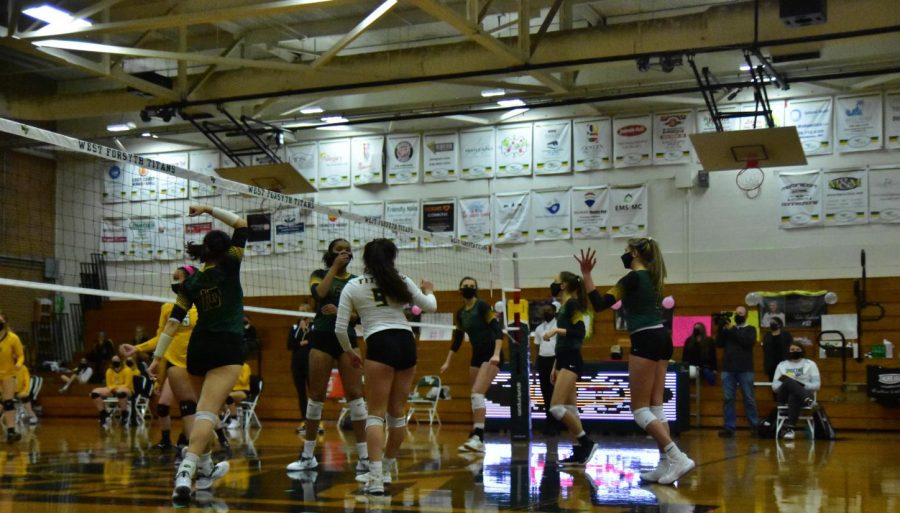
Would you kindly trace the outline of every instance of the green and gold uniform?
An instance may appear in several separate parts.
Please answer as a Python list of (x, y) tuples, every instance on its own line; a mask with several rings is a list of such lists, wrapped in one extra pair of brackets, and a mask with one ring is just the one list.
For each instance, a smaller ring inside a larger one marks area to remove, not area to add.
[[(338, 306), (342, 290), (348, 282), (357, 276), (347, 272), (333, 278), (329, 289), (325, 297), (319, 297), (316, 291), (317, 286), (323, 281), (328, 273), (328, 269), (319, 269), (311, 273), (309, 282), (311, 294), (315, 301), (316, 307), (316, 313), (312, 323), (312, 328), (309, 334), (311, 349), (316, 349), (327, 353), (337, 360), (343, 352), (335, 332), (335, 326), (337, 317), (336, 313), (328, 315), (322, 313), (322, 308), (327, 305)], [(356, 323), (352, 322), (348, 325), (347, 332), (353, 347), (357, 347), (355, 327)]]
[[(494, 354), (496, 340), (503, 338), (501, 329), (493, 309), (481, 299), (477, 299), (471, 307), (461, 307), (456, 314), (456, 326), (450, 351), (458, 352), (465, 334), (467, 334), (472, 345), (472, 357), (470, 363), (470, 367), (479, 367), (490, 360)], [(503, 357), (502, 351), (500, 357), (502, 365)]]
[(565, 336), (557, 333), (556, 340), (555, 353), (557, 370), (569, 370), (579, 376), (583, 369), (583, 361), (581, 350), (586, 332), (583, 312), (584, 308), (577, 299), (569, 298), (560, 308), (556, 316), (557, 328), (566, 330)]

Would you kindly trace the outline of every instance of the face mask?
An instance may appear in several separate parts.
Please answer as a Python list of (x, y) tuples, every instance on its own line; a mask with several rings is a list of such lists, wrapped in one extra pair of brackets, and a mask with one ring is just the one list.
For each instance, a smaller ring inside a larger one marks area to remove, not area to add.
[(132, 367), (134, 366), (134, 362), (130, 360), (129, 359), (126, 363), (126, 364), (128, 367)]
[(627, 269), (631, 269), (631, 266), (634, 259), (634, 257), (630, 252), (628, 253), (624, 253), (621, 257), (622, 262), (625, 268)]
[(5, 330), (5, 322), (0, 322), (0, 330), (1, 332), (4, 328)]
[(789, 354), (789, 359), (791, 360), (795, 360), (803, 358), (804, 353), (802, 352), (804, 351), (790, 351)]
[(554, 319), (555, 315), (551, 313), (547, 313), (543, 315), (543, 318), (545, 322), (549, 322)]
[(770, 327), (771, 331), (776, 331), (780, 330), (780, 326), (778, 323), (774, 322), (772, 323), (770, 323)]
[(746, 316), (736, 315), (735, 314), (734, 319), (735, 324), (739, 325), (743, 324), (746, 320)]
[(561, 291), (561, 284), (554, 282), (550, 284), (550, 290), (551, 296), (556, 297)]
[(695, 336), (699, 336), (703, 335), (703, 329), (699, 327), (695, 327), (693, 331), (693, 332)]
[(179, 294), (181, 291), (181, 282), (172, 282), (171, 285), (171, 289), (175, 294)]
[(87, 368), (88, 364), (86, 361), (81, 361), (79, 365), (79, 369), (82, 369)]
[(461, 295), (466, 299), (470, 299), (475, 297), (477, 293), (477, 289), (476, 288), (468, 287), (464, 287), (460, 289), (460, 291)]
[(112, 367), (115, 369), (119, 369), (121, 366), (121, 362), (114, 362), (116, 361), (112, 362)]

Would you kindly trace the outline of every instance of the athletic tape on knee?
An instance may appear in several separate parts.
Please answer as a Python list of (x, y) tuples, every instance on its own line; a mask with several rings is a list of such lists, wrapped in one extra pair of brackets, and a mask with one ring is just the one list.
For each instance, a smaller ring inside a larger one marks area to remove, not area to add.
[(197, 403), (192, 400), (186, 400), (184, 401), (180, 401), (179, 405), (181, 416), (184, 417), (196, 414)]
[(204, 420), (212, 424), (213, 428), (217, 425), (219, 421), (219, 417), (214, 412), (206, 411), (198, 411), (195, 415), (194, 420), (195, 426), (196, 423)]
[(157, 415), (162, 418), (170, 416), (170, 406), (165, 404), (158, 404), (157, 409)]
[(661, 404), (656, 406), (650, 406), (649, 408), (657, 420), (663, 423), (667, 423), (667, 418), (665, 414), (664, 408)]
[(648, 407), (644, 407), (638, 409), (633, 412), (634, 419), (641, 429), (646, 430), (647, 426), (652, 422), (658, 420)]
[(473, 393), (471, 396), (471, 403), (473, 411), (480, 409), (486, 409), (486, 403), (484, 394)]
[(386, 418), (386, 423), (389, 428), (401, 428), (407, 425), (406, 416), (394, 417), (387, 413)]
[(127, 392), (121, 391), (119, 392), (117, 392), (116, 396), (120, 399), (124, 399), (128, 397), (128, 396)]
[(91, 398), (94, 399), (99, 398), (101, 397), (99, 393), (93, 392), (91, 392), (90, 395)]
[(571, 413), (575, 416), (577, 417), (579, 413), (578, 409), (576, 405), (565, 405), (566, 410)]
[(383, 428), (385, 424), (385, 419), (377, 416), (369, 415), (366, 420), (366, 428), (375, 426), (381, 428)]
[(549, 410), (550, 414), (557, 420), (562, 420), (567, 410), (565, 405), (552, 405)]
[(231, 405), (235, 402), (233, 397), (230, 396), (226, 398), (225, 403), (227, 405)]
[(306, 419), (311, 420), (321, 420), (324, 403), (319, 401), (315, 401), (309, 398), (307, 405)]
[(368, 415), (367, 409), (365, 401), (361, 397), (353, 400), (348, 403), (351, 419), (353, 421), (358, 421), (365, 420)]

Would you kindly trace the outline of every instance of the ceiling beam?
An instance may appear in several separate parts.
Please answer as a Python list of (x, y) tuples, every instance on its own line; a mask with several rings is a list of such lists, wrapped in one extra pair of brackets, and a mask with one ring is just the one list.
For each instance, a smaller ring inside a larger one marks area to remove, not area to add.
[(342, 50), (354, 41), (386, 14), (397, 5), (397, 0), (386, 0), (374, 10), (350, 31), (346, 34), (335, 44), (312, 63), (312, 68), (317, 69), (331, 61)]
[[(218, 65), (210, 65), (203, 73), (188, 89), (186, 95), (187, 98), (191, 98), (205, 83), (211, 76), (218, 71), (219, 67)], [(221, 54), (222, 57), (227, 57), (240, 45), (244, 38), (238, 38), (229, 45)]]
[[(528, 56), (532, 55), (540, 42), (541, 37), (547, 32), (562, 4), (564, 0), (554, 0), (537, 33), (532, 39), (531, 45), (528, 50)], [(569, 23), (569, 30), (571, 27), (571, 21)], [(572, 18), (569, 15), (569, 21)]]
[(124, 0), (102, 0), (79, 11), (72, 14), (72, 17), (76, 19), (83, 18), (88, 18), (97, 13), (101, 12), (122, 2)]
[(520, 54), (524, 56), (531, 56), (530, 24), (531, 0), (520, 0), (517, 15), (517, 23), (518, 27), (517, 34), (518, 49)]

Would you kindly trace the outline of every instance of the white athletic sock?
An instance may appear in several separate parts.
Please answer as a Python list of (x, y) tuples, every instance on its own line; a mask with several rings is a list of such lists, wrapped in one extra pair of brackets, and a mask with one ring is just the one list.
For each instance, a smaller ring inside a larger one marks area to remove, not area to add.
[(389, 472), (393, 469), (395, 464), (396, 460), (397, 459), (393, 458), (384, 457), (382, 461), (383, 463), (383, 468)]
[(664, 447), (666, 457), (670, 460), (674, 460), (680, 458), (683, 454), (674, 442), (670, 442), (669, 444)]
[(366, 442), (359, 442), (357, 443), (356, 444), (356, 449), (358, 454), (361, 459), (368, 459), (367, 444)]
[(194, 453), (186, 452), (180, 464), (176, 475), (182, 472), (187, 472), (190, 477), (193, 479), (196, 473), (199, 460), (199, 456)]
[(214, 465), (211, 452), (208, 452), (199, 457), (198, 469), (201, 473), (205, 474), (209, 474), (214, 470)]
[(314, 452), (316, 445), (316, 440), (308, 441), (310, 440), (304, 440), (304, 447), (302, 453), (302, 457), (314, 457)]
[(485, 427), (485, 423), (481, 422), (483, 423), (474, 423), (473, 425), (474, 429), (484, 429)]
[(586, 433), (583, 429), (576, 437), (577, 439), (582, 437), (586, 435)]
[(383, 472), (383, 468), (382, 461), (370, 461), (369, 466), (369, 472), (371, 475), (380, 476)]

